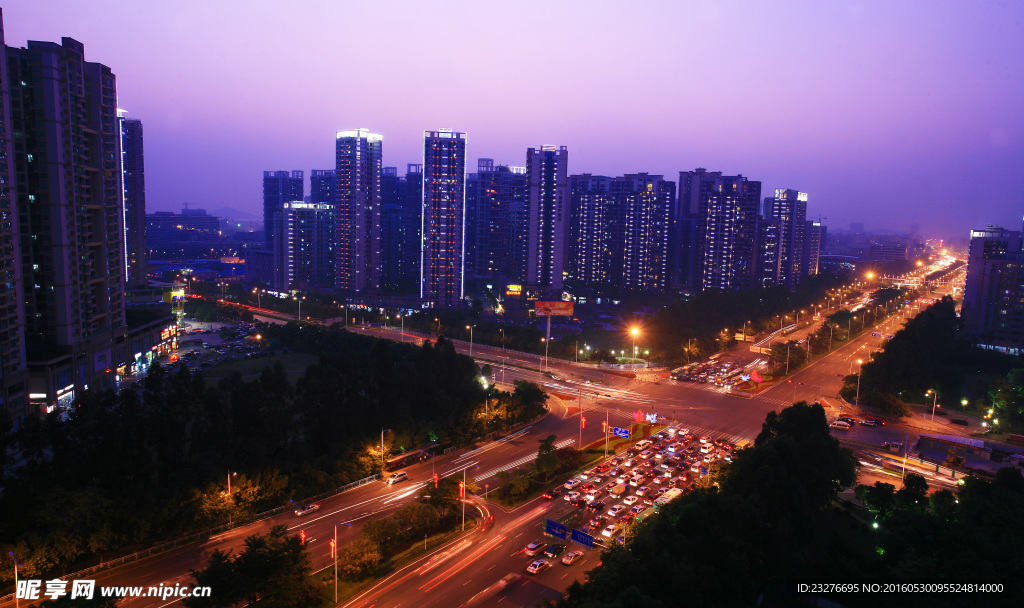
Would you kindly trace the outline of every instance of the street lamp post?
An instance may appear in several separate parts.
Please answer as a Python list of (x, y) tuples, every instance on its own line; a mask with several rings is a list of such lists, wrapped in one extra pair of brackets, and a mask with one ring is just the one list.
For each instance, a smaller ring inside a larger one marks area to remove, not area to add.
[(232, 522), (232, 503), (231, 478), (237, 475), (237, 472), (233, 472), (229, 471), (227, 475), (227, 484), (228, 500), (229, 522), (230, 526)]
[(791, 346), (789, 342), (787, 342), (787, 350), (786, 369), (785, 374), (787, 377), (789, 373), (790, 359), (790, 348)]
[(404, 342), (404, 315), (400, 313), (401, 314), (397, 315), (400, 319), (401, 325), (400, 334), (401, 342), (405, 343)]
[(20, 607), (20, 599), (17, 593), (18, 583), (18, 569), (19, 565), (13, 553), (13, 551), (9, 551), (9, 554), (12, 558), (14, 565), (14, 571), (15, 593), (16, 608)]
[(384, 457), (384, 444), (383, 446), (384, 432), (387, 431), (392, 431), (392, 429), (386, 429), (382, 428), (381, 435), (381, 451), (382, 465), (382, 469), (385, 462)]
[(937, 404), (937, 390), (929, 389), (926, 394), (933, 394), (933, 405), (932, 420), (934, 421)]
[(502, 351), (505, 351), (505, 337), (504, 330), (503, 328), (499, 328), (499, 332), (500, 332), (502, 337), (501, 338)]
[(855, 402), (859, 406), (859, 395), (860, 387), (862, 372), (862, 365), (863, 361), (859, 359), (857, 361), (859, 367), (858, 371), (857, 388)]
[(546, 370), (547, 361), (548, 353), (548, 348), (547, 341), (545, 337), (541, 337), (541, 342), (544, 343), (545, 348), (545, 352), (544, 357), (541, 363), (541, 370), (542, 372)]
[(834, 325), (829, 324), (830, 332), (829, 347), (829, 351), (831, 351), (832, 337), (833, 335)]
[(467, 325), (466, 327), (470, 332), (470, 342), (469, 355), (472, 359), (473, 347), (473, 330), (476, 325)]
[(334, 584), (335, 590), (334, 588), (335, 595), (334, 600), (337, 605), (338, 585), (337, 558), (338, 554), (337, 531), (337, 523), (335, 523), (334, 528), (334, 544), (332, 550), (334, 557)]
[(638, 328), (635, 327), (631, 329), (633, 351), (631, 359), (631, 370), (635, 372), (636, 344), (635, 346), (636, 337), (639, 331)]

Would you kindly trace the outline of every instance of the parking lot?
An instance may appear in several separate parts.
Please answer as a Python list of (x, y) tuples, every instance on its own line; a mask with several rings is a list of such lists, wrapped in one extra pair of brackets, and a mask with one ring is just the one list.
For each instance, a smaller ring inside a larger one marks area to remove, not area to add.
[[(609, 459), (544, 493), (543, 498), (554, 503), (546, 516), (594, 537), (595, 548), (606, 547), (614, 542), (624, 542), (623, 534), (630, 524), (650, 516), (664, 503), (692, 490), (696, 481), (705, 476), (714, 462), (730, 463), (737, 448), (729, 437), (708, 435), (697, 436), (681, 425), (660, 432), (635, 444), (621, 455)], [(554, 537), (546, 535), (531, 542), (520, 551), (530, 559), (524, 564), (527, 574), (543, 578), (546, 571), (573, 566), (588, 560), (588, 552), (582, 546)]]

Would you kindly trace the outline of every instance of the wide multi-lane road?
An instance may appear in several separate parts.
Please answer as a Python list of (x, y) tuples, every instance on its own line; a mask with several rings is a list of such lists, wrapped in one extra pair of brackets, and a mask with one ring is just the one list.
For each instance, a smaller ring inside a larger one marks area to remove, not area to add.
[[(364, 523), (412, 502), (435, 474), (463, 476), (463, 472), (483, 486), (500, 471), (527, 463), (536, 455), (539, 439), (556, 434), (558, 445), (588, 444), (603, 439), (601, 423), (606, 417), (612, 426), (627, 427), (637, 413), (656, 413), (667, 422), (677, 422), (697, 434), (720, 436), (735, 442), (756, 437), (766, 414), (800, 400), (822, 400), (832, 419), (840, 413), (836, 396), (842, 381), (880, 340), (867, 333), (827, 356), (821, 357), (783, 382), (753, 398), (740, 397), (712, 385), (661, 379), (637, 381), (590, 366), (544, 360), (541, 356), (473, 344), (473, 357), (492, 366), (494, 380), (507, 385), (516, 380), (533, 380), (564, 399), (553, 398), (549, 415), (535, 424), (497, 442), (466, 448), (407, 468), (409, 479), (393, 486), (375, 482), (320, 502), (319, 511), (301, 518), (289, 513), (231, 530), (219, 536), (92, 576), (101, 585), (170, 586), (190, 583), (189, 569), (201, 569), (214, 549), (239, 551), (246, 536), (267, 531), (271, 525), (284, 524), (292, 531), (304, 531), (317, 570), (330, 564), (328, 541), (337, 532), (341, 546), (355, 538)], [(520, 571), (526, 559), (516, 553), (529, 541), (552, 503), (532, 502), (509, 513), (474, 497), (472, 509), (484, 514), (484, 524), (469, 536), (426, 556), (383, 581), (374, 594), (392, 584), (403, 590), (403, 595), (389, 597), (406, 605), (455, 605), (486, 594), (504, 573)], [(552, 569), (502, 596), (504, 602), (528, 607), (560, 595), (570, 582), (597, 563), (597, 552), (569, 568), (556, 563)], [(884, 441), (900, 441), (923, 430), (951, 432), (948, 427), (917, 416), (906, 424), (890, 424), (879, 429), (859, 428), (847, 435), (878, 446)], [(400, 339), (419, 340), (423, 337), (386, 330), (349, 327), (353, 330)], [(140, 598), (122, 602), (133, 608), (164, 606), (169, 602)], [(457, 341), (457, 350), (469, 354), (470, 344)], [(894, 334), (896, 318), (881, 332)], [(386, 605), (363, 599), (352, 605)], [(580, 429), (581, 407), (588, 424)]]

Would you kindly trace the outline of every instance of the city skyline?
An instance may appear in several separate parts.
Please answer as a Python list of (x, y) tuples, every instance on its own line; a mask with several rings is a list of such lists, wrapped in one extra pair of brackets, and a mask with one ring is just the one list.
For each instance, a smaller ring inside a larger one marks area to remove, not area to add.
[[(1019, 224), (1024, 173), (1024, 120), (1016, 109), (1024, 90), (1018, 57), (1024, 56), (1021, 5), (966, 7), (949, 3), (905, 3), (898, 6), (790, 4), (774, 8), (751, 3), (645, 3), (640, 27), (618, 28), (625, 10), (615, 3), (520, 4), (521, 10), (503, 10), (501, 32), (493, 24), (493, 10), (462, 2), (440, 6), (340, 7), (307, 1), (286, 9), (275, 6), (185, 3), (141, 8), (118, 1), (105, 2), (101, 19), (95, 5), (58, 1), (4, 5), (7, 44), (75, 37), (94, 60), (110, 66), (119, 80), (119, 105), (147, 125), (147, 203), (151, 210), (179, 210), (183, 204), (214, 209), (229, 206), (260, 216), (259, 175), (283, 167), (305, 170), (331, 166), (335, 131), (366, 127), (388, 140), (384, 166), (400, 166), (420, 160), (423, 130), (444, 126), (469, 135), (466, 159), (493, 158), (497, 164), (519, 165), (527, 147), (554, 142), (574, 151), (568, 172), (612, 176), (640, 172), (670, 176), (699, 167), (761, 181), (766, 189), (791, 188), (808, 193), (827, 224), (841, 230), (854, 221), (875, 228), (904, 229), (917, 222), (923, 233), (966, 237), (972, 226)], [(343, 63), (332, 46), (343, 29), (347, 48), (374, 49)], [(620, 87), (595, 74), (629, 73), (633, 86)], [(441, 27), (451, 31), (446, 48), (426, 43)], [(339, 65), (340, 78), (323, 78), (330, 65)], [(281, 86), (262, 86), (271, 74)]]

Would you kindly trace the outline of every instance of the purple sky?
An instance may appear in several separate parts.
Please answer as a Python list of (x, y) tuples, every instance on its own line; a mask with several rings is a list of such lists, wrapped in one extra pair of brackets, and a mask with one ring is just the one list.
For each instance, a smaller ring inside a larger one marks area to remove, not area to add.
[(467, 133), (470, 170), (482, 156), (503, 164), (524, 165), (526, 147), (553, 144), (569, 146), (571, 171), (615, 175), (646, 170), (676, 180), (679, 172), (700, 166), (762, 181), (764, 193), (781, 186), (809, 193), (808, 216), (824, 215), (830, 228), (844, 230), (855, 220), (871, 228), (905, 229), (916, 221), (924, 234), (966, 236), (969, 229), (995, 222), (1019, 230), (1024, 209), (1024, 2), (896, 2), (528, 1), (506, 2), (177, 0), (173, 2), (50, 0), (3, 1), (6, 43), (15, 46), (67, 36), (84, 42), (87, 60), (108, 64), (117, 75), (120, 106), (144, 122), (148, 209), (178, 211), (184, 202), (211, 210), (228, 205), (260, 215), (262, 170), (333, 169), (335, 131), (363, 127), (384, 134), (385, 164), (401, 167), (422, 157), (422, 130), (449, 127)]

